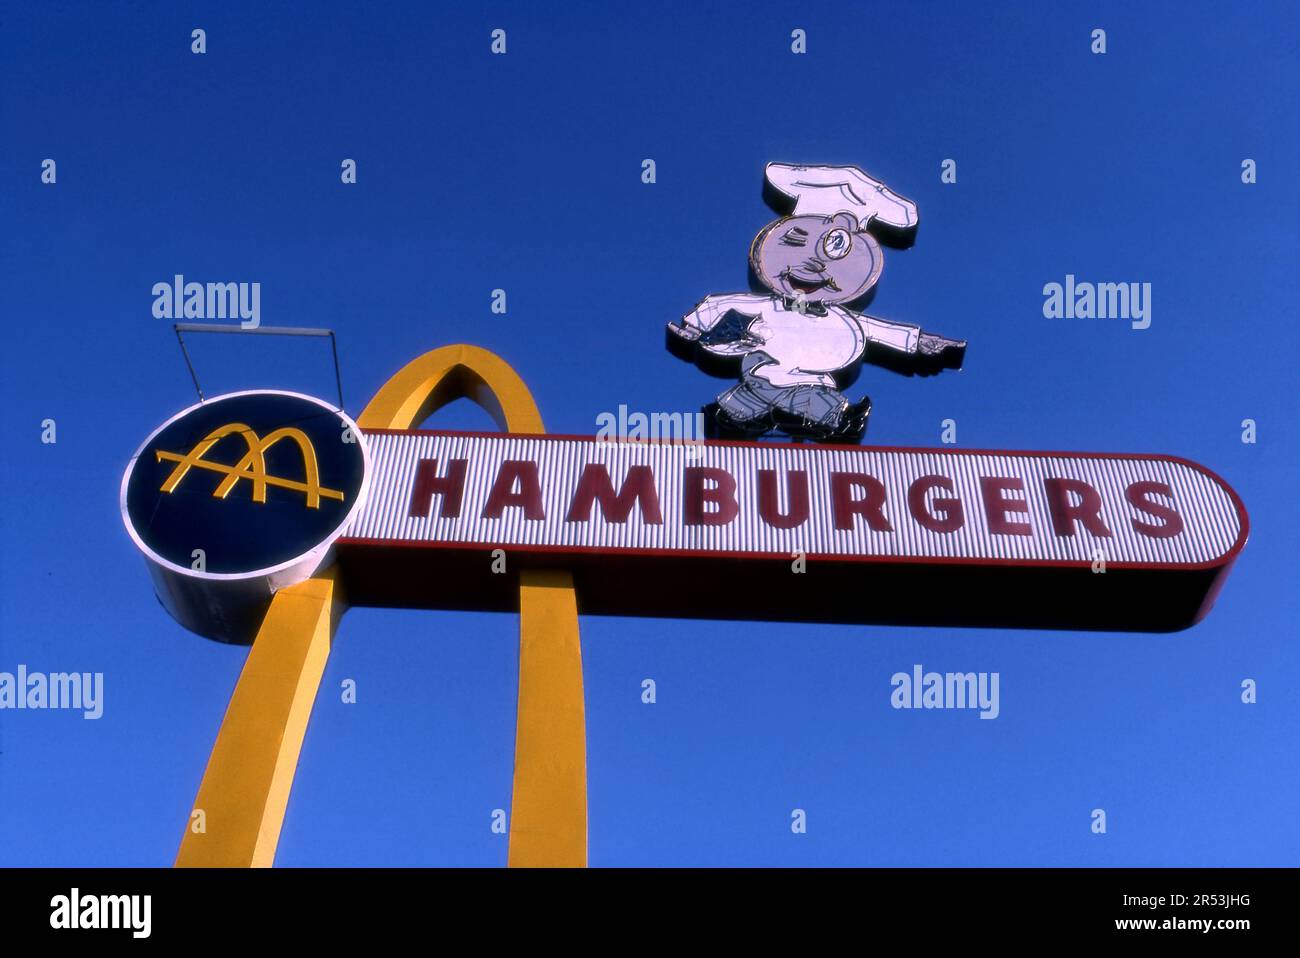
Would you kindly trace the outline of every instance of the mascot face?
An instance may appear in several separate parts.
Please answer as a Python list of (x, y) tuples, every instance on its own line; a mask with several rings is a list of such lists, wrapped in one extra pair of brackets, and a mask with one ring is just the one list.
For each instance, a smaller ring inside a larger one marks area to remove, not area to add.
[(798, 215), (786, 217), (766, 226), (754, 240), (750, 252), (750, 264), (762, 283), (778, 295), (800, 298), (809, 303), (847, 303), (862, 297), (876, 284), (883, 266), (881, 247), (869, 233), (858, 231), (858, 222), (853, 214), (845, 212), (832, 215)]

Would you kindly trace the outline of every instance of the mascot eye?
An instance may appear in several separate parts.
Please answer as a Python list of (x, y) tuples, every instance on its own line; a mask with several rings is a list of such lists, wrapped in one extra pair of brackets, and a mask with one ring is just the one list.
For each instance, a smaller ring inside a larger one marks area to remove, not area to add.
[(822, 242), (823, 250), (826, 256), (832, 259), (840, 259), (847, 255), (851, 248), (851, 237), (846, 229), (838, 228), (830, 231), (826, 234)]

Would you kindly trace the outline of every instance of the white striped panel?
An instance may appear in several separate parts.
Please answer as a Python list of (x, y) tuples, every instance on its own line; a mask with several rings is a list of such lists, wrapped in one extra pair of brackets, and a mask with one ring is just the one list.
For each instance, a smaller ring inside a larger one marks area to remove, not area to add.
[[(1103, 548), (1107, 562), (1195, 564), (1216, 561), (1232, 549), (1242, 531), (1242, 519), (1228, 490), (1208, 474), (1183, 462), (1154, 458), (894, 450), (852, 447), (606, 442), (585, 439), (428, 433), (368, 433), (372, 473), (368, 501), (343, 534), (346, 538), (651, 550), (686, 550), (788, 555), (796, 549), (810, 554), (1090, 562), (1096, 549)], [(606, 522), (597, 503), (591, 523), (564, 521), (582, 469), (589, 462), (604, 463), (617, 490), (631, 465), (646, 464), (653, 468), (664, 524), (645, 524), (636, 507), (625, 524)], [(740, 514), (725, 526), (684, 526), (682, 513), (683, 471), (688, 465), (722, 468), (736, 478)], [(887, 489), (884, 513), (894, 529), (875, 533), (859, 518), (852, 531), (834, 529), (829, 476), (835, 471), (869, 473)], [(1058, 537), (1053, 532), (1043, 480), (1050, 477), (1081, 479), (1102, 494), (1102, 517), (1112, 537), (1093, 537), (1077, 522), (1074, 536)], [(501, 462), (509, 458), (537, 462), (546, 519), (528, 521), (519, 508), (508, 508), (500, 519), (482, 519), (483, 508)], [(438, 473), (445, 474), (449, 459), (468, 459), (464, 500), (459, 518), (440, 518), (440, 498), (435, 496), (430, 517), (408, 516), (416, 464), (422, 458), (438, 459)], [(926, 473), (950, 477), (965, 514), (962, 528), (950, 533), (931, 532), (912, 519), (905, 496), (912, 481)], [(779, 507), (787, 506), (785, 473), (796, 469), (809, 474), (810, 518), (789, 531), (772, 527), (758, 515), (757, 471), (776, 470)], [(990, 535), (978, 481), (982, 475), (1022, 478), (1031, 512), (1008, 517), (1031, 523), (1032, 536)], [(1165, 483), (1174, 491), (1172, 505), (1185, 524), (1180, 534), (1161, 540), (1137, 533), (1131, 520), (1155, 521), (1126, 502), (1124, 490), (1137, 480)]]

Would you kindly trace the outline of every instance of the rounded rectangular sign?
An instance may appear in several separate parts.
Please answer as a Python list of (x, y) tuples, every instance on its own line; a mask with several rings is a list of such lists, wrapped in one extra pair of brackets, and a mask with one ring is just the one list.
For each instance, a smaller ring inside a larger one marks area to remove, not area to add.
[[(498, 548), (508, 563), (565, 565), (575, 570), (584, 611), (668, 615), (1167, 629), (1185, 627), (1203, 615), (1247, 535), (1247, 517), (1238, 496), (1216, 475), (1188, 460), (1164, 456), (884, 448), (736, 442), (662, 443), (554, 436), (367, 430), (372, 466), (370, 497), (344, 531), (339, 547), (344, 562), (368, 555), (370, 586), (401, 604), (420, 604), (418, 596), (384, 586), (382, 550), (402, 549), (404, 560), (387, 571), (400, 581), (419, 569), (459, 579), (470, 607), (493, 607), (493, 600), (472, 601), (476, 588), (470, 555)], [(405, 551), (412, 546), (451, 552), (455, 563), (420, 563)], [(1000, 613), (971, 593), (988, 587), (1003, 590)], [(853, 591), (874, 592), (871, 601), (853, 602)], [(680, 582), (685, 571), (711, 585)], [(425, 578), (425, 590), (442, 588)]]

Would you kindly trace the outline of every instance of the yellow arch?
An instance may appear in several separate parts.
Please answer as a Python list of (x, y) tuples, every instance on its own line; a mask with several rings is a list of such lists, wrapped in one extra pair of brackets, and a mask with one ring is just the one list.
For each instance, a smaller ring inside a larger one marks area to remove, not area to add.
[[(177, 859), (177, 866), (272, 866), (300, 749), (338, 621), (346, 605), (336, 567), (276, 594), (254, 642), (216, 740)], [(553, 570), (520, 571), (520, 653), (516, 748), (509, 845), (510, 866), (586, 866), (587, 824), (584, 703), (576, 596), (570, 573)], [(456, 345), (433, 350), (409, 362), (379, 389), (356, 422), (363, 428), (409, 429), (455, 398), (472, 398), (508, 432), (542, 434), (544, 427), (532, 395), (514, 370), (499, 357), (476, 346)], [(197, 830), (201, 810), (203, 831)]]
[(491, 415), (499, 427), (505, 432), (539, 434), (545, 433), (541, 417), (531, 393), (513, 368), (495, 354), (476, 346), (461, 344), (434, 349), (412, 360), (385, 383), (367, 405), (356, 421), (361, 428), (408, 429), (423, 421), (443, 406), (457, 398), (470, 398)]

